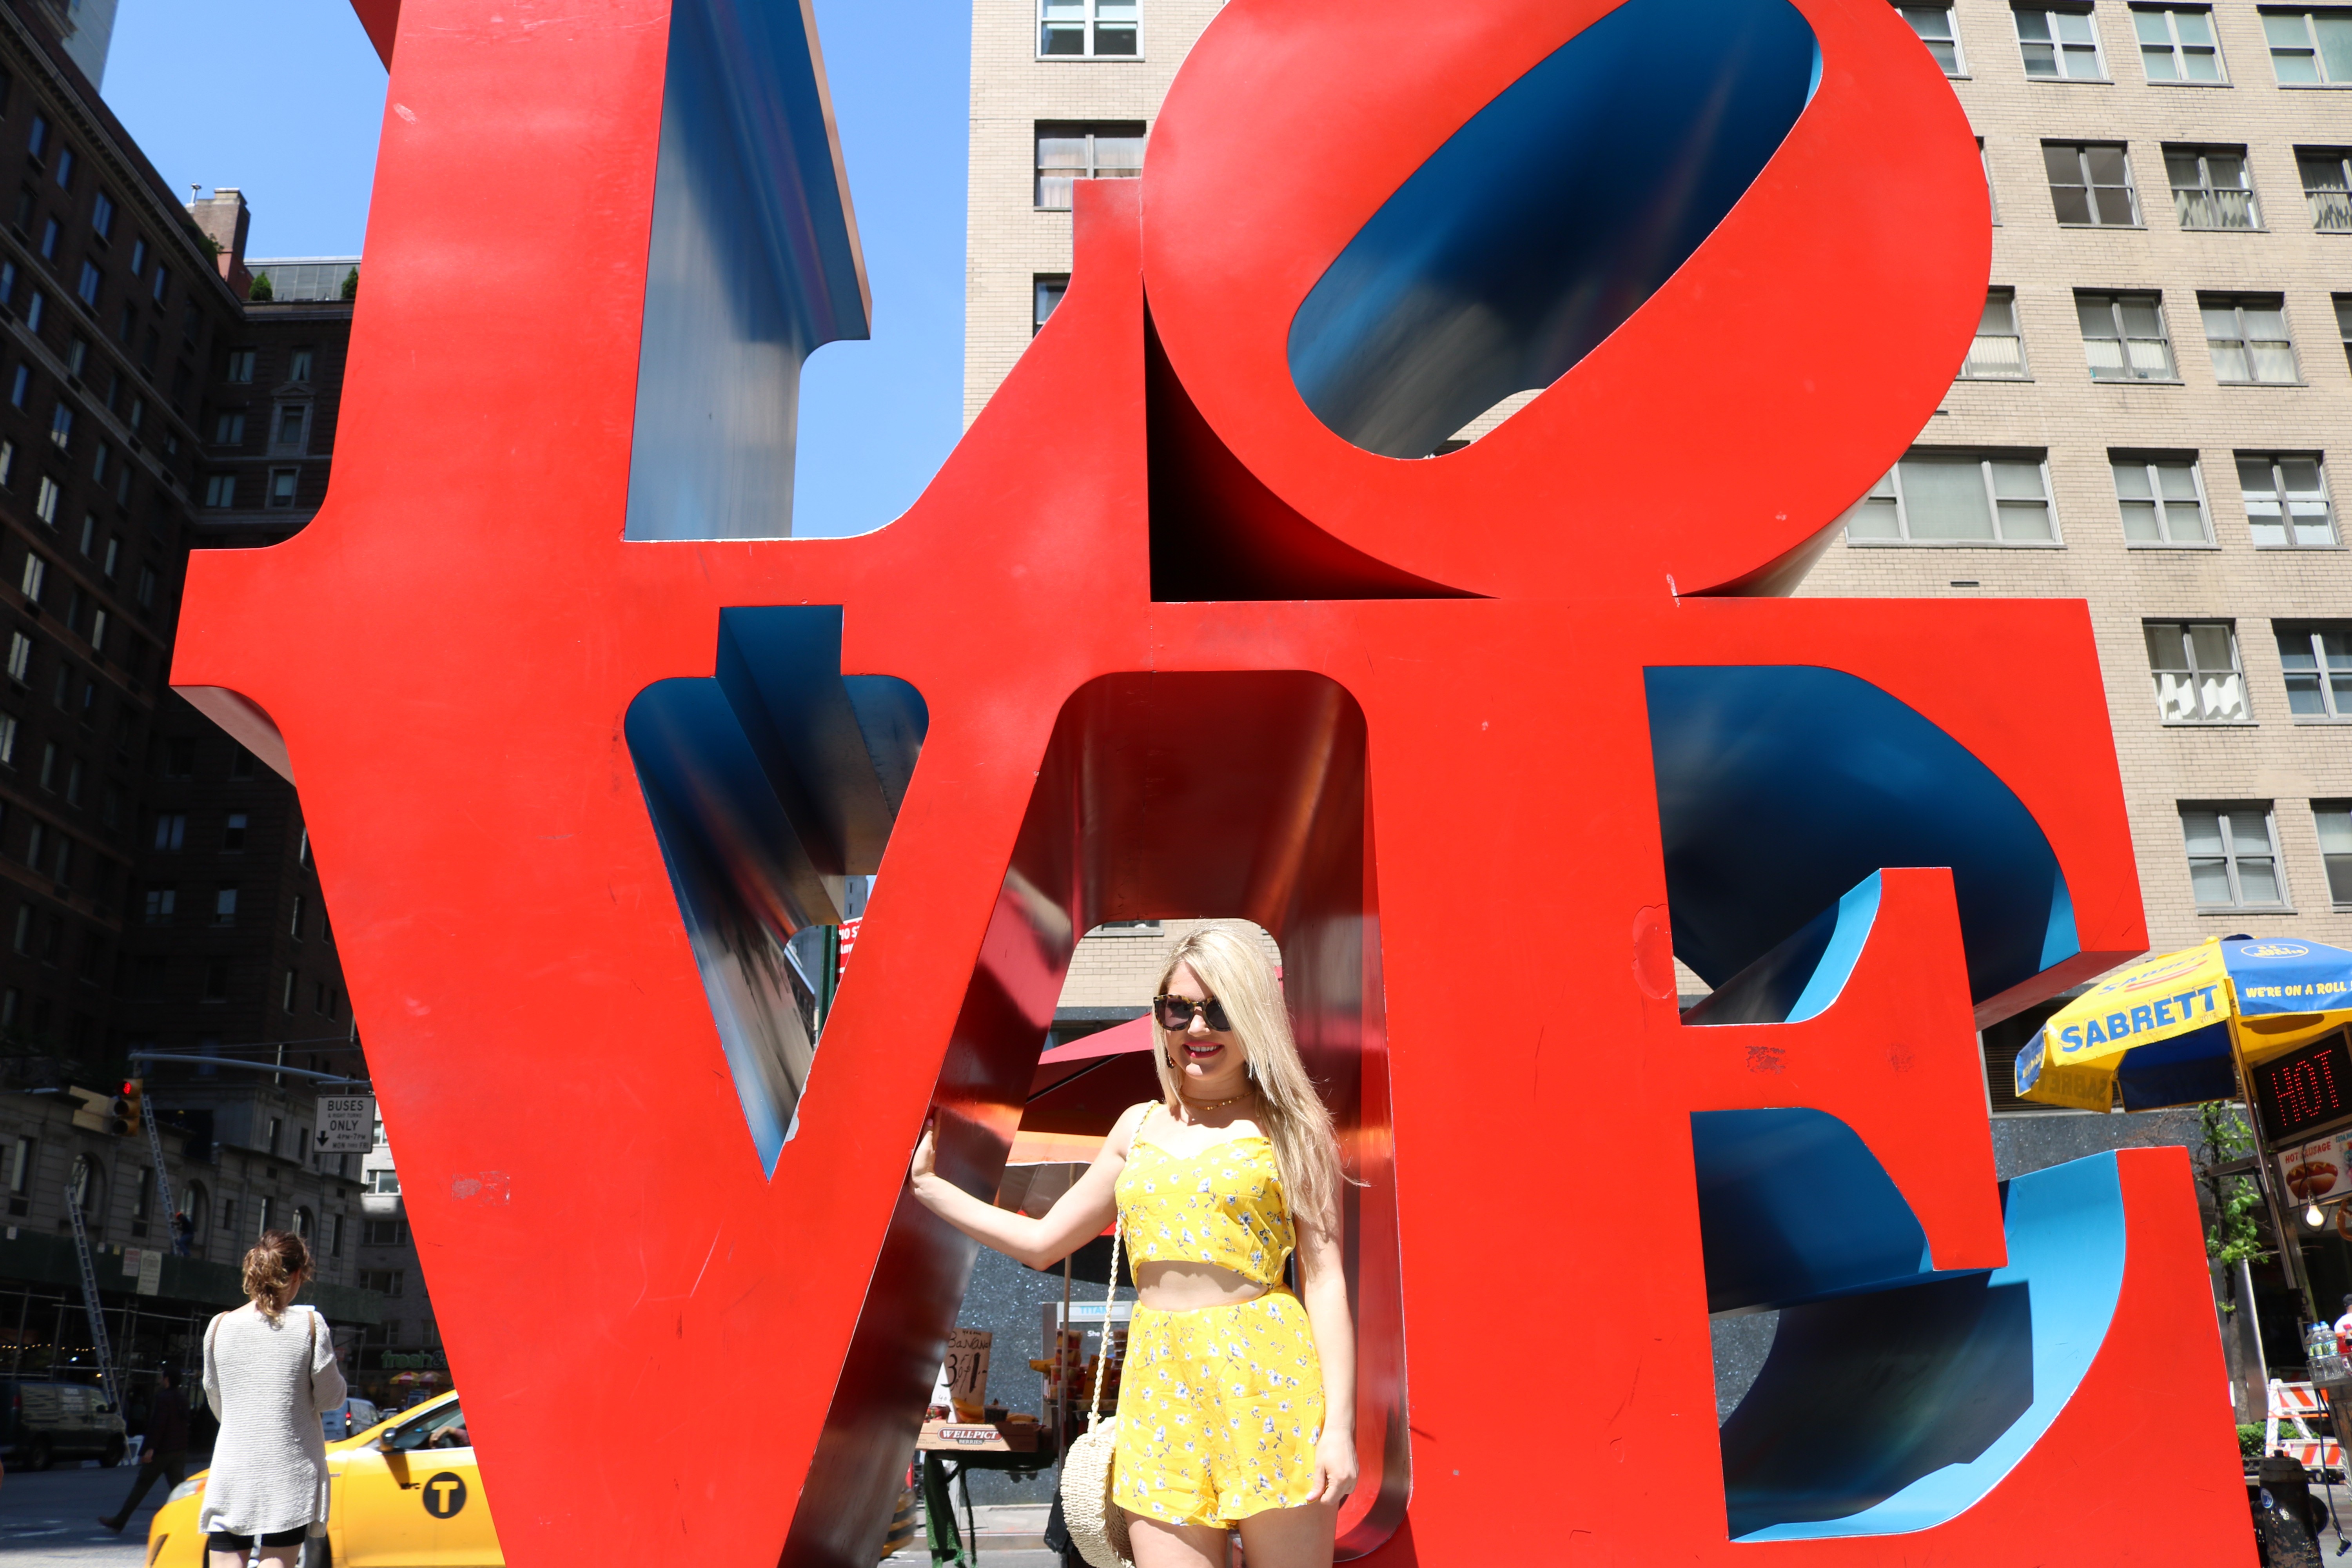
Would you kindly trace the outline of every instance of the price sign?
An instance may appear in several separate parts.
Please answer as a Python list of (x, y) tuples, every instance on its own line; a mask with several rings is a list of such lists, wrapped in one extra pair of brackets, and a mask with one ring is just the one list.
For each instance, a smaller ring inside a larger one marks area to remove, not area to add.
[(987, 1382), (992, 1342), (992, 1331), (959, 1328), (951, 1331), (945, 1367), (945, 1381), (958, 1417), (975, 1420), (985, 1408)]
[(2352, 1116), (2352, 1050), (2347, 1050), (2346, 1032), (2340, 1030), (2320, 1041), (2252, 1068), (2250, 1073), (2264, 1131), (2273, 1146), (2299, 1141), (2309, 1131)]

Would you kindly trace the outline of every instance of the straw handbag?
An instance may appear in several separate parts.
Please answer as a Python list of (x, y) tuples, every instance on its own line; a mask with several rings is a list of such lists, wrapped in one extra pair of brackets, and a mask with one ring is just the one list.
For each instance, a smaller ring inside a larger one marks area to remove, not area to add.
[(1060, 1490), (1065, 1527), (1074, 1545), (1092, 1568), (1133, 1568), (1126, 1514), (1111, 1497), (1117, 1415), (1103, 1421), (1099, 1410), (1104, 1376), (1111, 1348), (1111, 1303), (1115, 1299), (1121, 1228), (1115, 1226), (1100, 1350), (1086, 1432), (1071, 1444), (1061, 1466)]

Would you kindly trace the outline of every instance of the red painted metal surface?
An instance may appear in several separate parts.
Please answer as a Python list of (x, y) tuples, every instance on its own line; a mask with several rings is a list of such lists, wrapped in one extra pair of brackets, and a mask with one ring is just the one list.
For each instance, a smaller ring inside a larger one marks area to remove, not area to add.
[[(962, 1283), (969, 1251), (903, 1195), (905, 1157), (934, 1101), (947, 1113), (942, 1166), (984, 1191), (1017, 1122), (1075, 936), (1099, 920), (1245, 914), (1276, 934), (1305, 1050), (1331, 1087), (1353, 1162), (1365, 1485), (1343, 1516), (1344, 1547), (1383, 1563), (1485, 1564), (1538, 1549), (1570, 1563), (2249, 1563), (2251, 1555), (2195, 1208), (2178, 1152), (2123, 1155), (2130, 1262), (2109, 1339), (2058, 1425), (1978, 1507), (1927, 1534), (1736, 1546), (1710, 1477), (1716, 1429), (1688, 1113), (1755, 1105), (1818, 1104), (1853, 1125), (1912, 1202), (1941, 1267), (1996, 1265), (2002, 1247), (1948, 878), (1892, 871), (1872, 942), (1839, 1004), (1755, 1056), (1751, 1030), (1685, 1028), (1675, 1011), (1643, 675), (1645, 666), (1798, 664), (1853, 672), (1927, 715), (1995, 772), (2039, 822), (2071, 887), (2082, 953), (2000, 1000), (2010, 1009), (2146, 946), (2088, 620), (2077, 605), (1692, 598), (1796, 552), (1898, 454), (1951, 375), (1982, 297), (1982, 180), (1957, 109), (1896, 16), (1875, 0), (1805, 0), (1827, 59), (1822, 91), (1764, 180), (1666, 291), (1520, 417), (1464, 455), (1416, 466), (1356, 453), (1306, 415), (1278, 358), (1287, 312), (1340, 243), (1433, 142), (1601, 5), (1517, 3), (1432, 19), (1425, 5), (1235, 0), (1183, 70), (1141, 183), (1079, 189), (1075, 279), (1065, 302), (915, 508), (882, 532), (845, 541), (625, 544), (622, 531), (662, 84), (666, 0), (549, 7), (406, 0), (393, 73), (332, 496), (288, 544), (194, 561), (173, 682), (299, 779), (425, 1268), (510, 1563), (870, 1563)], [(930, 728), (792, 1140), (770, 1180), (754, 1157), (621, 726), (649, 682), (709, 674), (722, 607), (844, 605), (844, 670), (903, 678), (923, 694)], [(1207, 430), (1299, 526), (1266, 574), (1388, 593), (1405, 578), (1486, 597), (1152, 602), (1146, 284), (1167, 365)], [(1626, 530), (1611, 470), (1629, 457), (1676, 467), (1688, 508)], [(626, 1431), (627, 1475), (583, 1482), (589, 1428)], [(1344, 159), (1256, 156), (1285, 125)], [(2127, 1456), (2132, 1521), (2110, 1512)], [(1676, 345), (1713, 341), (1703, 375)]]

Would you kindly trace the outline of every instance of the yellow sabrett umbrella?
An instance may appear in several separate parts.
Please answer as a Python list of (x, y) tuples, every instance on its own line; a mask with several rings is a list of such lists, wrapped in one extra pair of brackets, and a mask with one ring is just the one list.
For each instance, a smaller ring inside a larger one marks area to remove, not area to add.
[(2022, 1099), (2100, 1112), (2113, 1109), (2119, 1096), (2127, 1111), (2236, 1098), (2240, 1091), (2233, 1046), (2250, 1068), (2295, 1050), (2352, 1022), (2352, 952), (2327, 944), (2277, 938), (2211, 939), (2193, 949), (2140, 962), (2111, 976), (2054, 1014), (2016, 1058), (2016, 1080)]

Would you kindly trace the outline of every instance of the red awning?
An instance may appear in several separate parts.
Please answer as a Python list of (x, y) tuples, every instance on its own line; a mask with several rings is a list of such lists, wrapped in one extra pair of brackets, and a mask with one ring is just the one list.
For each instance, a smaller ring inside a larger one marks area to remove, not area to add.
[(1156, 1048), (1156, 1030), (1148, 1015), (1046, 1051), (1038, 1060), (1020, 1126), (1021, 1132), (1107, 1135), (1125, 1109), (1141, 1101), (1160, 1100), (1161, 1091), (1150, 1053)]

